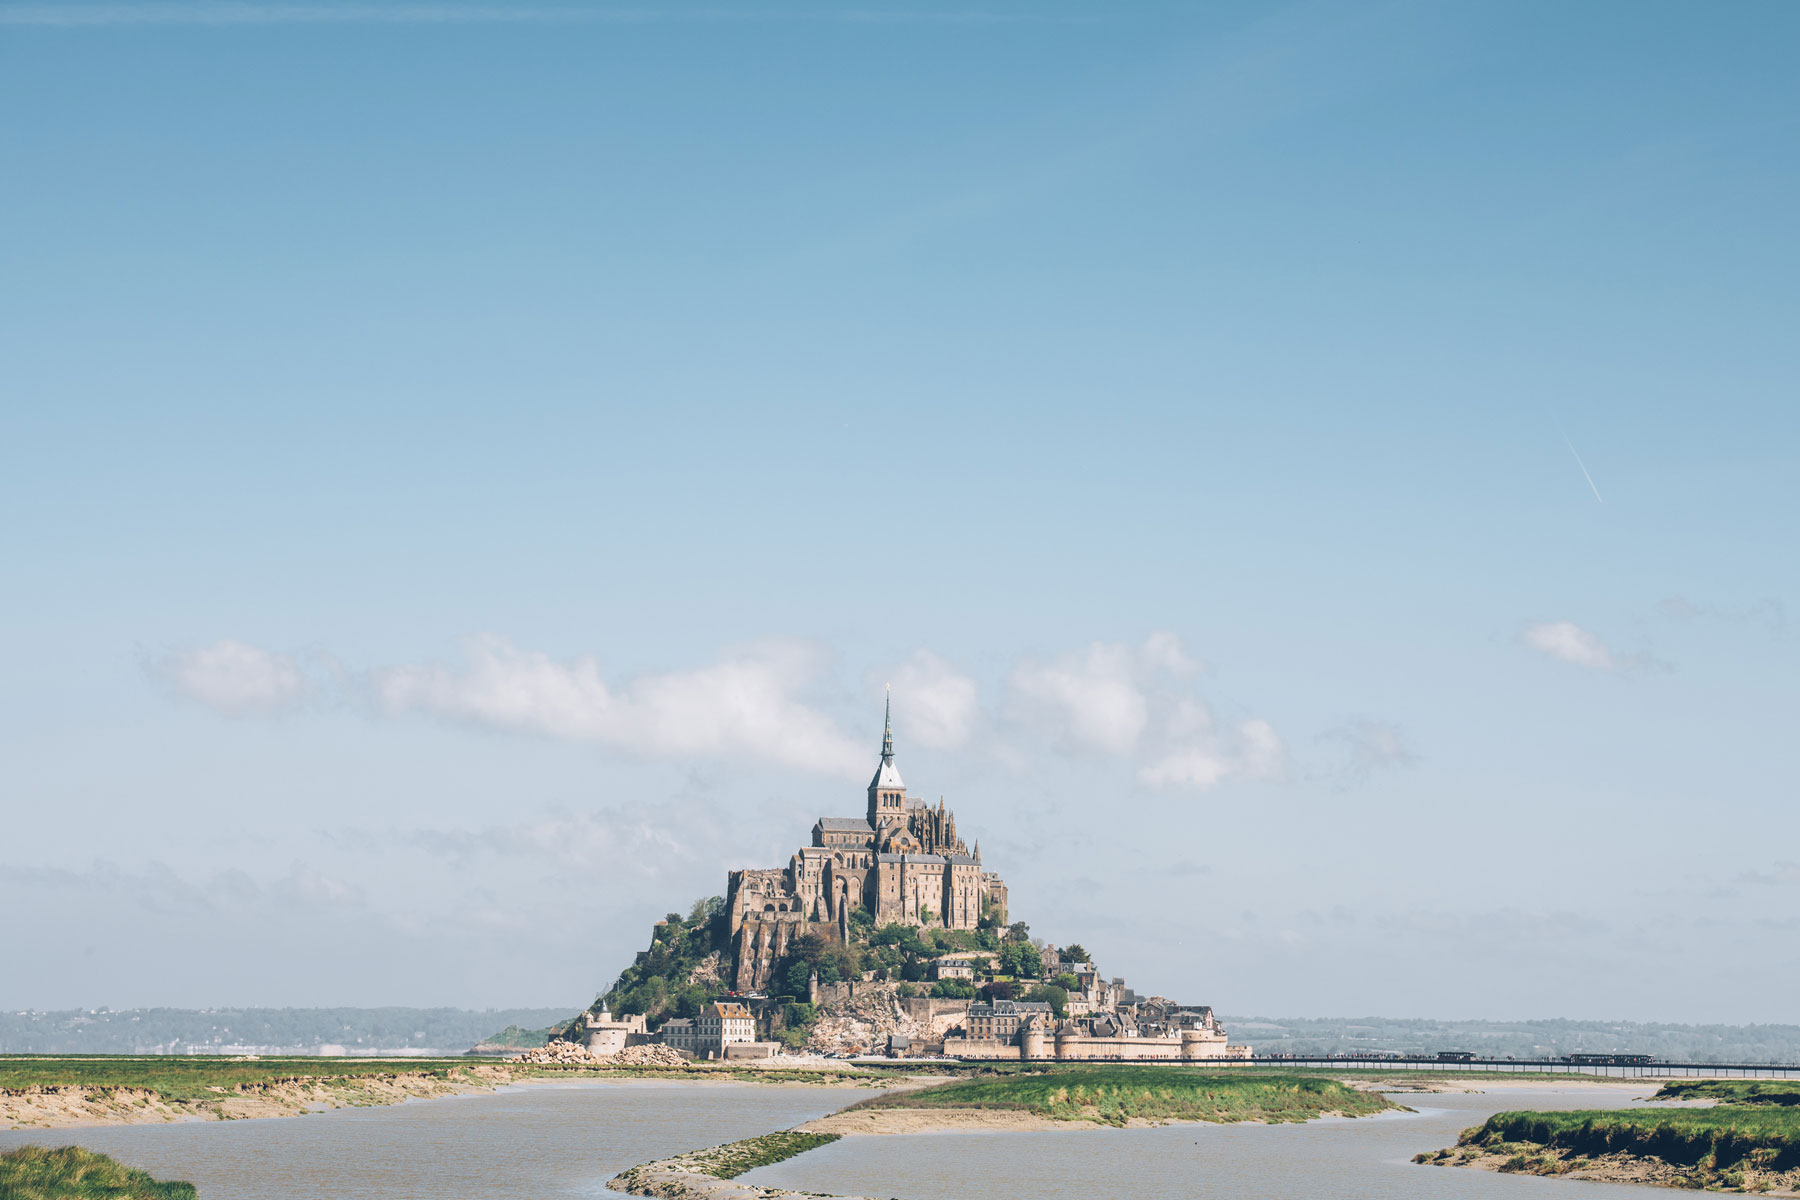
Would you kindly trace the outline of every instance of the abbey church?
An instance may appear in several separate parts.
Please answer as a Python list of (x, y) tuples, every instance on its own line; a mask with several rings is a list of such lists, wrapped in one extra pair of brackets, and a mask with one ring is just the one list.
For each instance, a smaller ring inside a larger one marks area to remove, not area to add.
[(998, 874), (983, 872), (978, 843), (973, 853), (957, 834), (955, 816), (941, 802), (935, 807), (908, 795), (894, 759), (890, 702), (878, 768), (867, 790), (867, 817), (818, 819), (812, 830), (812, 844), (798, 849), (784, 869), (747, 869), (730, 872), (727, 895), (731, 941), (735, 954), (735, 989), (745, 993), (767, 988), (774, 967), (793, 939), (809, 932), (848, 941), (853, 911), (866, 911), (876, 927), (896, 923), (974, 930), (984, 914), (1004, 923), (1007, 903), (1006, 889)]

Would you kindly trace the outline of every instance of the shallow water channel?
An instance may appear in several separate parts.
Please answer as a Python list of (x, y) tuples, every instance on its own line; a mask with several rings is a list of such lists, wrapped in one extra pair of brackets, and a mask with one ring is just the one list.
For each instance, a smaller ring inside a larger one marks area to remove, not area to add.
[(767, 1186), (911, 1200), (1070, 1200), (1120, 1196), (1140, 1200), (1277, 1198), (1439, 1200), (1594, 1200), (1611, 1195), (1655, 1196), (1670, 1200), (1671, 1190), (1424, 1166), (1410, 1162), (1413, 1155), (1453, 1144), (1462, 1130), (1503, 1109), (1619, 1108), (1632, 1102), (1633, 1092), (1598, 1088), (1395, 1095), (1415, 1112), (1284, 1125), (1182, 1125), (1140, 1129), (1028, 1133), (971, 1133), (848, 1138), (744, 1177)]
[[(604, 1181), (629, 1166), (669, 1154), (779, 1129), (841, 1107), (869, 1094), (856, 1089), (591, 1081), (531, 1083), (493, 1093), (324, 1112), (296, 1118), (0, 1133), (0, 1150), (27, 1143), (84, 1145), (164, 1177), (197, 1183), (202, 1200), (363, 1200), (510, 1200), (610, 1196)], [(1669, 1199), (1669, 1191), (1415, 1166), (1411, 1155), (1451, 1144), (1460, 1130), (1501, 1109), (1615, 1107), (1629, 1104), (1631, 1093), (1608, 1089), (1505, 1090), (1486, 1094), (1429, 1094), (1398, 1097), (1420, 1113), (1282, 1126), (1198, 1126), (1035, 1133), (976, 1133), (849, 1138), (745, 1178), (799, 1190), (920, 1200), (1226, 1197), (1359, 1198), (1485, 1198), (1590, 1200), (1625, 1193)]]

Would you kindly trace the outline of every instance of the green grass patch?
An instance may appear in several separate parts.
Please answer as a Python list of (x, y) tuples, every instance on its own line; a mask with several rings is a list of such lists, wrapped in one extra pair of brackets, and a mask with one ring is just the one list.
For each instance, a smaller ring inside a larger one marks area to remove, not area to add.
[(720, 1146), (696, 1156), (695, 1168), (705, 1174), (724, 1179), (735, 1178), (752, 1170), (784, 1161), (838, 1139), (837, 1134), (820, 1134), (784, 1131), (764, 1135)]
[(194, 1185), (182, 1182), (158, 1182), (145, 1172), (123, 1166), (107, 1156), (72, 1146), (51, 1149), (35, 1146), (26, 1146), (0, 1155), (0, 1200), (195, 1200), (197, 1194)]
[(1593, 1157), (1614, 1152), (1659, 1159), (1674, 1166), (1722, 1171), (1743, 1163), (1761, 1170), (1782, 1171), (1800, 1168), (1800, 1109), (1781, 1106), (1732, 1105), (1701, 1109), (1583, 1110), (1560, 1112), (1502, 1112), (1464, 1134), (1460, 1143), (1492, 1150), (1522, 1144)]
[(1273, 1122), (1305, 1121), (1331, 1112), (1356, 1117), (1398, 1107), (1381, 1095), (1355, 1090), (1332, 1078), (1309, 1074), (1248, 1074), (1172, 1066), (1094, 1065), (962, 1080), (916, 1091), (871, 1098), (853, 1108), (961, 1108), (1018, 1111), (1061, 1120), (1091, 1120), (1120, 1126), (1131, 1120), (1231, 1122), (1249, 1120)]
[(1786, 1107), (1800, 1107), (1800, 1080), (1727, 1080), (1714, 1079), (1672, 1081), (1664, 1085), (1653, 1098), (1660, 1100), (1690, 1100), (1713, 1099), (1724, 1105), (1764, 1105)]

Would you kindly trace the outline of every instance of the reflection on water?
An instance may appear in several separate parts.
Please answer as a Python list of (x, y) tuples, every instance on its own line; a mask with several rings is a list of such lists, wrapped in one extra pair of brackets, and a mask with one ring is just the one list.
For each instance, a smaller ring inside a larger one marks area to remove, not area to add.
[(1631, 1092), (1568, 1089), (1398, 1096), (1420, 1113), (1291, 1125), (1168, 1126), (1154, 1129), (1019, 1133), (978, 1133), (848, 1138), (744, 1177), (747, 1181), (802, 1190), (917, 1200), (1091, 1200), (1098, 1197), (1138, 1200), (1281, 1198), (1324, 1200), (1430, 1198), (1434, 1200), (1594, 1200), (1613, 1195), (1670, 1197), (1667, 1189), (1609, 1185), (1414, 1165), (1412, 1155), (1452, 1144), (1461, 1130), (1502, 1109), (1620, 1107), (1630, 1102)]
[(528, 1084), (494, 1093), (409, 1102), (398, 1106), (337, 1110), (293, 1118), (0, 1133), (0, 1151), (21, 1144), (82, 1145), (162, 1177), (194, 1182), (202, 1200), (449, 1200), (540, 1200), (560, 1196), (610, 1196), (604, 1181), (631, 1165), (677, 1152), (772, 1131), (835, 1110), (869, 1093), (851, 1089), (594, 1081)]
[[(196, 1182), (203, 1200), (512, 1200), (610, 1196), (604, 1181), (628, 1166), (689, 1149), (768, 1132), (839, 1108), (865, 1094), (853, 1090), (608, 1081), (529, 1084), (499, 1092), (270, 1120), (0, 1133), (0, 1150), (23, 1144), (81, 1144), (164, 1177)], [(1566, 1089), (1399, 1097), (1420, 1114), (1282, 1126), (1174, 1126), (1157, 1129), (848, 1138), (745, 1178), (798, 1190), (925, 1200), (1057, 1200), (1272, 1197), (1590, 1200), (1626, 1192), (1668, 1200), (1668, 1191), (1414, 1166), (1411, 1155), (1451, 1144), (1460, 1130), (1503, 1108), (1615, 1107), (1629, 1103), (1629, 1091)]]

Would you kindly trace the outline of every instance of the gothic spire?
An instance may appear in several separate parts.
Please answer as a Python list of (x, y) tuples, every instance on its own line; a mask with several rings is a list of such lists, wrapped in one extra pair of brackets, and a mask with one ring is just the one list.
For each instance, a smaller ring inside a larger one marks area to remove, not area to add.
[(882, 759), (884, 763), (891, 763), (894, 754), (891, 727), (891, 683), (887, 690), (886, 710), (884, 716), (884, 732), (882, 750)]

